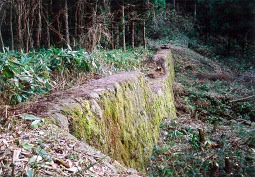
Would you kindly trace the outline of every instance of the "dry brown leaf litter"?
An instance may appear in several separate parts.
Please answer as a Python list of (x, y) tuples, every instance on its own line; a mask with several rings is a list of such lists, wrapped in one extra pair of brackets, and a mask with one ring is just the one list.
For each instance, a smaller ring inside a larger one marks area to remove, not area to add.
[(43, 122), (39, 128), (31, 128), (31, 121), (22, 120), (16, 117), (13, 117), (1, 126), (0, 141), (0, 176), (25, 176), (32, 172), (34, 176), (113, 176), (144, 176), (143, 174), (139, 174), (134, 170), (125, 168), (117, 162), (113, 160), (91, 147), (79, 141), (71, 135), (61, 130), (57, 127), (47, 122)]

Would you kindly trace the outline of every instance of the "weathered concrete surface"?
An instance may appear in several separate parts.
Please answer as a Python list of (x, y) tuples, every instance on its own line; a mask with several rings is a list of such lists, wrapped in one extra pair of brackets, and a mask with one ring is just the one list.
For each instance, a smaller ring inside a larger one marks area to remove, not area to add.
[(172, 87), (174, 75), (173, 62), (170, 50), (162, 50), (155, 54), (164, 59), (166, 68), (166, 72), (162, 73), (156, 73), (159, 71), (153, 71), (157, 76), (152, 79), (145, 77), (141, 72), (124, 72), (105, 77), (97, 80), (93, 80), (86, 84), (63, 92), (56, 93), (40, 99), (36, 102), (30, 105), (24, 105), (24, 109), (31, 113), (35, 112), (44, 117), (50, 117), (54, 119), (59, 126), (68, 131), (81, 140), (95, 147), (116, 160), (128, 167), (135, 168), (143, 172), (152, 154), (153, 147), (156, 143), (159, 135), (159, 129), (160, 123), (164, 117), (175, 117), (175, 111)]

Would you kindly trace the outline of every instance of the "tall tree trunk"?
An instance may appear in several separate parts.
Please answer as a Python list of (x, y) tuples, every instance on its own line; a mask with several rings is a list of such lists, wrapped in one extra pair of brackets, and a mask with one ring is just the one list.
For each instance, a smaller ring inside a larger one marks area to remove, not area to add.
[(68, 5), (67, 0), (65, 0), (65, 25), (66, 35), (65, 33), (66, 37), (66, 43), (69, 47), (70, 45), (70, 37), (69, 30), (68, 15)]
[(45, 18), (46, 28), (46, 44), (47, 48), (50, 48), (51, 44), (51, 38), (49, 26), (50, 24), (49, 13), (51, 12), (52, 4), (52, 0), (49, 0), (48, 3), (49, 3), (48, 8), (43, 12), (45, 12), (45, 16), (44, 20)]
[[(28, 33), (29, 31), (28, 35), (29, 33), (29, 45), (30, 49), (33, 49), (34, 48), (34, 44), (33, 31), (34, 23), (35, 17), (34, 19), (35, 15), (35, 10), (37, 9), (33, 8), (34, 4), (30, 5), (32, 6), (31, 9), (32, 7), (31, 13), (30, 13), (28, 18), (30, 19), (28, 24), (29, 28), (27, 29), (29, 29)], [(40, 44), (40, 41), (39, 42)]]
[(40, 47), (41, 34), (42, 28), (41, 13), (42, 1), (41, 0), (37, 0), (39, 1), (38, 4), (38, 24), (37, 29), (36, 40), (36, 44), (39, 49)]
[(135, 18), (135, 6), (133, 5), (129, 5), (129, 13), (128, 11), (129, 17), (128, 15), (129, 19), (128, 20), (130, 24), (129, 29), (130, 33), (130, 37), (131, 47), (134, 48), (135, 46), (135, 35), (134, 37), (135, 33), (134, 35), (135, 31), (135, 20), (134, 22)]
[(197, 2), (195, 0), (194, 4), (195, 2), (194, 7), (194, 19), (196, 19), (197, 15)]
[(206, 29), (206, 44), (208, 42), (209, 34), (210, 27), (209, 24), (210, 26), (209, 12), (209, 2), (208, 1), (210, 0), (206, 0), (206, 8), (205, 6), (206, 10), (206, 23), (205, 21)]
[(124, 51), (126, 51), (126, 47), (125, 34), (125, 8), (123, 3), (122, 8), (122, 46)]
[(23, 5), (22, 3), (24, 2), (19, 1), (15, 1), (15, 3), (13, 3), (15, 9), (16, 21), (16, 28), (17, 38), (16, 36), (17, 40), (16, 38), (17, 42), (17, 47), (19, 51), (21, 51), (23, 47), (22, 32), (22, 25), (21, 21), (22, 23), (23, 9)]
[(26, 21), (24, 25), (27, 27), (25, 27), (26, 31), (24, 37), (25, 35), (24, 41), (25, 39), (25, 51), (28, 52), (29, 50), (30, 35), (30, 31), (29, 18), (27, 22)]
[(78, 11), (79, 7), (79, 3), (77, 3), (75, 13), (75, 22), (74, 29), (75, 27), (74, 35), (76, 39), (78, 35), (77, 36), (78, 32), (77, 34), (78, 26), (78, 14), (80, 15), (80, 13), (78, 13)]
[(77, 40), (79, 36), (80, 33), (81, 35), (81, 28), (84, 12), (84, 3), (85, 2), (79, 1), (76, 6), (75, 13), (75, 23), (74, 28), (75, 26), (74, 35)]
[(116, 33), (116, 39), (115, 48), (118, 48), (120, 45), (120, 31), (121, 33), (119, 25), (117, 23), (116, 27), (116, 31), (117, 35)]
[(175, 10), (176, 7), (176, 0), (173, 0), (173, 6)]
[(25, 51), (28, 52), (29, 50), (29, 49), (33, 48), (33, 41), (32, 32), (34, 16), (34, 10), (32, 2), (30, 0), (30, 4), (29, 2), (25, 4), (25, 2), (22, 3), (24, 3), (23, 10), (23, 18), (24, 32)]
[(10, 22), (10, 29), (11, 41), (11, 45), (10, 46), (11, 50), (14, 50), (14, 40), (13, 25), (13, 20), (12, 22), (13, 18), (13, 1), (11, 0), (10, 11), (10, 19), (9, 24)]
[(145, 50), (147, 48), (146, 37), (146, 24), (144, 19), (143, 24), (143, 43)]
[(133, 49), (135, 46), (135, 24), (134, 20), (132, 20), (131, 25), (131, 43)]
[(49, 16), (48, 12), (49, 14), (48, 9), (45, 13), (46, 19), (45, 18), (46, 26), (46, 44), (47, 48), (50, 48), (51, 43), (51, 39), (49, 25)]
[(5, 48), (2, 36), (2, 32), (1, 32), (3, 20), (4, 20), (6, 12), (4, 9), (3, 12), (2, 16), (0, 20), (0, 47), (3, 52), (5, 51), (4, 46)]
[(115, 31), (114, 22), (112, 22), (111, 25), (111, 48), (112, 50), (115, 49)]
[(2, 36), (1, 28), (1, 24), (0, 27), (0, 48), (1, 50), (0, 51), (4, 52), (4, 44)]
[(81, 11), (79, 19), (78, 34), (84, 34), (84, 27), (83, 29), (84, 23), (82, 23), (86, 20), (84, 20), (85, 8), (85, 3), (82, 3), (81, 7)]
[(135, 46), (135, 16), (136, 18), (135, 14), (136, 16), (135, 11), (135, 7), (134, 5), (130, 5), (130, 10), (129, 8), (130, 12), (129, 10), (130, 17), (129, 15), (130, 19), (129, 18), (130, 22), (130, 27), (131, 37), (130, 35), (131, 39), (131, 45), (133, 49)]
[(17, 21), (17, 38), (18, 50), (21, 51), (22, 49), (22, 45), (23, 47), (22, 42), (23, 44), (22, 40), (22, 36), (21, 21), (21, 14), (18, 14)]

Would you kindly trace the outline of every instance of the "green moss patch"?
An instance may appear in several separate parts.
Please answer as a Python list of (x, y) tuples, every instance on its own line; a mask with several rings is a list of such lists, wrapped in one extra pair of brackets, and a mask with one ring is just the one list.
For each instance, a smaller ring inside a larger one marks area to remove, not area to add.
[[(75, 136), (100, 150), (128, 167), (136, 168), (144, 172), (152, 153), (153, 147), (157, 142), (159, 135), (159, 126), (164, 117), (175, 117), (175, 111), (173, 94), (172, 90), (173, 74), (173, 65), (170, 53), (168, 51), (166, 59), (169, 60), (169, 68), (170, 72), (164, 78), (155, 80), (148, 81), (141, 73), (135, 74), (135, 77), (122, 79), (116, 78), (114, 75), (107, 78), (114, 81), (112, 83), (108, 80), (104, 86), (102, 78), (100, 82), (100, 88), (97, 84), (96, 90), (102, 90), (97, 94), (100, 96), (87, 98), (80, 102), (64, 108), (65, 115), (71, 119), (71, 131)], [(126, 72), (123, 76), (119, 75), (120, 78), (130, 76)]]

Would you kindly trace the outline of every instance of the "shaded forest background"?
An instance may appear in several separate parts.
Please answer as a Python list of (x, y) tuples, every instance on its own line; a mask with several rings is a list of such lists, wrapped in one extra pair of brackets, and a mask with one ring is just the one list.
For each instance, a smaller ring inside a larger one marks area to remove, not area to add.
[[(73, 48), (85, 48), (89, 51), (93, 51), (97, 45), (112, 49), (129, 46), (134, 47), (142, 44), (145, 45), (147, 39), (162, 39), (171, 36), (171, 32), (176, 34), (176, 25), (182, 25), (178, 32), (194, 37), (198, 37), (207, 43), (213, 41), (224, 45), (224, 54), (230, 54), (234, 48), (238, 48), (243, 55), (250, 45), (254, 45), (255, 34), (254, 15), (254, 1), (246, 0), (126, 0), (124, 1), (114, 0), (22, 0), (0, 0), (0, 45), (2, 51), (6, 46), (13, 50), (23, 50), (27, 52), (32, 49), (36, 48), (65, 47), (69, 46)], [(184, 18), (178, 18), (176, 11), (183, 14)], [(183, 24), (183, 19), (187, 20)]]

